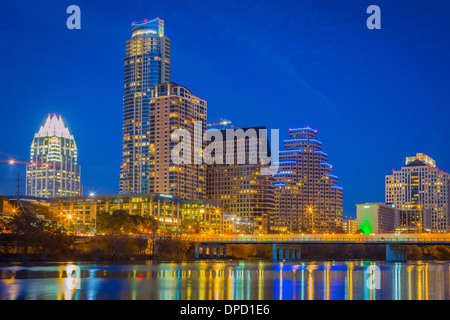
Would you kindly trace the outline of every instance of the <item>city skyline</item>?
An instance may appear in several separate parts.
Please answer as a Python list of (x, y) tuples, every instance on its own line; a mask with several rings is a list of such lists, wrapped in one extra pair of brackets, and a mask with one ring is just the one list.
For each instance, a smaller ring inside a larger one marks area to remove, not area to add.
[[(292, 97), (279, 97), (275, 94), (280, 101), (280, 105), (272, 105), (273, 109), (267, 108), (258, 108), (258, 103), (252, 104), (253, 95), (248, 93), (242, 80), (236, 80), (241, 88), (237, 93), (243, 96), (242, 104), (238, 106), (234, 106), (225, 102), (218, 102), (218, 98), (223, 96), (225, 101), (229, 101), (226, 94), (220, 90), (215, 93), (208, 84), (204, 89), (200, 86), (201, 82), (198, 75), (194, 74), (186, 74), (197, 68), (204, 74), (205, 70), (201, 63), (191, 63), (191, 65), (184, 64), (188, 55), (182, 51), (188, 52), (193, 49), (188, 44), (185, 51), (183, 45), (190, 41), (191, 37), (188, 33), (177, 32), (180, 22), (175, 19), (170, 19), (171, 14), (166, 14), (170, 17), (163, 16), (163, 10), (154, 13), (150, 9), (145, 13), (148, 19), (158, 15), (165, 19), (170, 30), (170, 36), (176, 45), (171, 52), (173, 63), (177, 67), (173, 69), (176, 76), (172, 79), (177, 83), (182, 83), (208, 101), (209, 109), (209, 122), (214, 122), (214, 120), (223, 117), (231, 120), (238, 125), (243, 127), (255, 124), (261, 124), (265, 125), (269, 128), (279, 128), (281, 133), (280, 141), (287, 137), (285, 135), (286, 128), (291, 127), (311, 125), (313, 127), (318, 128), (322, 139), (327, 142), (327, 149), (330, 156), (330, 162), (333, 163), (336, 173), (340, 178), (340, 185), (345, 189), (344, 216), (355, 216), (354, 204), (366, 202), (381, 202), (384, 198), (384, 176), (394, 169), (399, 167), (398, 165), (405, 156), (409, 156), (421, 152), (432, 155), (444, 170), (448, 171), (449, 155), (449, 151), (445, 149), (445, 141), (448, 137), (448, 132), (439, 122), (445, 123), (444, 116), (431, 112), (437, 108), (441, 112), (448, 112), (443, 108), (439, 109), (437, 105), (426, 106), (428, 111), (424, 115), (417, 102), (412, 104), (412, 108), (410, 102), (419, 96), (419, 102), (435, 90), (442, 90), (445, 88), (432, 88), (425, 86), (422, 94), (416, 92), (410, 98), (406, 94), (411, 88), (406, 89), (404, 82), (400, 88), (401, 93), (388, 95), (398, 102), (402, 102), (399, 106), (399, 110), (386, 110), (386, 106), (380, 106), (381, 115), (376, 115), (369, 108), (363, 112), (359, 111), (364, 115), (360, 118), (366, 119), (364, 124), (353, 117), (351, 129), (345, 127), (346, 121), (342, 121), (340, 125), (333, 124), (330, 120), (324, 121), (320, 120), (321, 116), (325, 118), (334, 118), (326, 112), (320, 113), (314, 108), (314, 104), (322, 104), (321, 99), (311, 99), (307, 98), (305, 104), (309, 102), (310, 106), (305, 106), (299, 111), (287, 106), (293, 102)], [(80, 91), (86, 94), (90, 92), (90, 98), (94, 97), (94, 101), (88, 103), (89, 108), (81, 103), (80, 111), (85, 108), (92, 109), (85, 116), (76, 115), (77, 109), (74, 104), (75, 102), (79, 103), (85, 99), (76, 98), (71, 101), (64, 103), (61, 96), (54, 99), (48, 97), (51, 93), (41, 92), (37, 101), (43, 101), (39, 104), (46, 104), (50, 107), (36, 107), (36, 102), (30, 114), (39, 115), (56, 112), (65, 115), (65, 120), (67, 119), (72, 132), (77, 136), (77, 140), (79, 145), (80, 161), (83, 165), (83, 172), (82, 183), (86, 186), (85, 193), (94, 192), (101, 194), (107, 194), (118, 193), (118, 172), (120, 164), (120, 139), (117, 141), (117, 136), (122, 134), (113, 129), (111, 136), (113, 141), (105, 141), (107, 151), (97, 147), (97, 143), (88, 141), (95, 141), (100, 137), (104, 136), (103, 131), (109, 132), (112, 129), (98, 125), (102, 121), (108, 122), (108, 126), (120, 128), (120, 111), (121, 97), (117, 101), (117, 96), (122, 94), (120, 89), (123, 84), (123, 76), (119, 76), (118, 78), (114, 77), (111, 81), (106, 87), (108, 88), (115, 87), (118, 92), (113, 93), (114, 99), (114, 110), (115, 116), (105, 115), (104, 119), (89, 119), (91, 113), (98, 116), (98, 111), (94, 110), (94, 106), (101, 95), (95, 96), (90, 90), (84, 91), (82, 82), (76, 86), (72, 86), (72, 90)], [(0, 150), (4, 152), (26, 157), (28, 152), (23, 147), (19, 147), (22, 143), (22, 139), (28, 139), (24, 145), (28, 145), (31, 133), (31, 128), (35, 128), (38, 124), (35, 118), (29, 117), (33, 119), (26, 119), (21, 128), (17, 128), (17, 134), (14, 134), (14, 145), (7, 143)], [(0, 188), (3, 194), (12, 194), (14, 191), (14, 180), (19, 169), (23, 178), (25, 177), (24, 172), (24, 168), (12, 168), (3, 165), (0, 169), (3, 179), (0, 180)], [(68, 38), (73, 37), (73, 45), (82, 41), (82, 35), (85, 30), (89, 30), (89, 23), (94, 21), (89, 20), (88, 12), (92, 7), (82, 2), (80, 4), (86, 14), (82, 17), (86, 17), (83, 24), (83, 28), (78, 35), (74, 35), (65, 29), (65, 34)], [(123, 61), (124, 55), (123, 48), (115, 53), (108, 52), (110, 55), (114, 55), (114, 59), (102, 61), (101, 65), (115, 69), (122, 67), (121, 73), (123, 70)], [(379, 135), (385, 139), (381, 144), (374, 140), (374, 134), (362, 131), (350, 139), (347, 143), (343, 143), (347, 134), (351, 133), (355, 130), (361, 130), (366, 127), (374, 129), (378, 128)], [(436, 130), (431, 132), (431, 136), (421, 137), (420, 130), (415, 130), (416, 127), (420, 127), (420, 122), (427, 123), (430, 119), (434, 120)], [(121, 30), (119, 34), (123, 35), (129, 31), (129, 25), (131, 21), (138, 20), (135, 13), (134, 20), (124, 19), (120, 23)], [(107, 45), (114, 41), (114, 47), (123, 46), (125, 38), (116, 36), (113, 38), (108, 38)], [(360, 181), (358, 174), (367, 167), (375, 168), (366, 175), (364, 181)], [(197, 54), (201, 54), (202, 50), (214, 50), (214, 47), (221, 47), (217, 42), (211, 47), (198, 49), (198, 51), (191, 52), (191, 56)], [(252, 69), (245, 69), (244, 67), (251, 68), (251, 62), (250, 67), (244, 63), (247, 59), (242, 61), (235, 61), (236, 65), (245, 70), (256, 71)], [(289, 119), (280, 119), (279, 115), (273, 113), (274, 109), (285, 114), (289, 113), (295, 116), (285, 117)], [(388, 136), (383, 131), (391, 130), (390, 135), (398, 134), (398, 140), (388, 141)], [(371, 91), (364, 90), (364, 94), (369, 99), (379, 100), (377, 91), (370, 96), (366, 94)], [(312, 94), (311, 91), (300, 88), (298, 92), (300, 96)], [(377, 105), (372, 101), (360, 100), (360, 105)], [(105, 113), (105, 108), (109, 108), (112, 99), (107, 98), (105, 104), (109, 106), (106, 106), (99, 109)], [(8, 130), (8, 134), (13, 134), (13, 131), (8, 123), (0, 130)], [(370, 31), (363, 30), (365, 18), (365, 16), (361, 14), (361, 33)], [(431, 102), (446, 101), (444, 99), (434, 96), (429, 98)], [(72, 58), (74, 54), (80, 54), (80, 50), (70, 46), (74, 51), (67, 55)], [(384, 57), (390, 64), (400, 60), (391, 57), (392, 56)], [(405, 78), (412, 76), (413, 81), (421, 81), (410, 72), (403, 76)], [(111, 152), (109, 147), (113, 144), (117, 146), (119, 140), (119, 146), (118, 151)], [(411, 109), (421, 114), (419, 118), (407, 112)], [(392, 114), (392, 118), (389, 122), (381, 118), (388, 114)], [(399, 123), (398, 115), (403, 114), (405, 124)], [(257, 57), (259, 61), (268, 61), (273, 63), (267, 55), (264, 59)], [(118, 61), (122, 60), (118, 66), (110, 64), (110, 60)], [(312, 64), (321, 62), (316, 59), (310, 59), (306, 61)], [(304, 105), (303, 100), (299, 99), (295, 105), (297, 107)], [(394, 55), (404, 53), (398, 46), (397, 51), (393, 51)], [(20, 97), (18, 104), (24, 103), (27, 99)], [(262, 104), (262, 106), (272, 101), (270, 97), (266, 95), (267, 102)], [(352, 144), (363, 144), (364, 141), (366, 145), (356, 148)], [(379, 37), (369, 33), (363, 34), (367, 37)], [(448, 67), (443, 65), (442, 72), (448, 72)], [(22, 77), (18, 76), (12, 78), (13, 83)], [(346, 107), (333, 101), (336, 106), (340, 108)], [(216, 30), (223, 31), (217, 22)], [(354, 93), (357, 97), (361, 98), (363, 94), (362, 92), (358, 94)], [(385, 149), (377, 149), (377, 145), (383, 145)], [(112, 163), (105, 163), (102, 157), (106, 158)], [(386, 23), (383, 27), (389, 28), (389, 19)], [(412, 45), (411, 42), (406, 41), (400, 43)], [(322, 87), (324, 85), (320, 81), (315, 83)], [(352, 87), (343, 86), (341, 89), (351, 89)], [(11, 117), (10, 111), (6, 110), (6, 115)], [(423, 47), (419, 47), (423, 52), (428, 51)], [(234, 70), (229, 70), (230, 74), (235, 75)], [(98, 88), (99, 92), (103, 92), (104, 88)], [(404, 61), (403, 67), (407, 66), (407, 61)], [(112, 126), (110, 119), (115, 119)], [(369, 63), (372, 67), (377, 64), (373, 63)], [(65, 105), (57, 109), (57, 105)], [(358, 184), (362, 184), (366, 188), (362, 188)], [(262, 85), (256, 80), (257, 86)], [(74, 75), (74, 70), (68, 73)], [(119, 162), (116, 154), (119, 152)], [(320, 46), (318, 45), (315, 50), (319, 50)], [(275, 86), (277, 93), (280, 89)], [(329, 92), (326, 88), (322, 92)], [(83, 67), (80, 72), (86, 71)], [(8, 70), (7, 68), (6, 75), (10, 74)], [(343, 110), (346, 115), (349, 111)], [(367, 119), (368, 116), (372, 116), (372, 119)], [(382, 41), (379, 39), (373, 40), (371, 41)], [(433, 54), (446, 54), (436, 52)], [(9, 101), (6, 97), (4, 103)], [(217, 80), (217, 75), (212, 76)], [(256, 32), (252, 28), (250, 32)], [(423, 65), (417, 68), (425, 68)], [(386, 88), (380, 95), (386, 92)], [(408, 125), (409, 130), (404, 129)], [(100, 149), (97, 151), (92, 149), (94, 148)], [(445, 29), (440, 31), (446, 33)], [(205, 64), (210, 64), (215, 62), (209, 62)], [(67, 93), (66, 89), (61, 91)], [(435, 48), (437, 44), (433, 42)], [(34, 87), (34, 91), (39, 87)], [(294, 119), (296, 115), (299, 119)], [(408, 124), (413, 121), (413, 125)], [(26, 128), (30, 128), (29, 133)], [(362, 63), (359, 66), (363, 65), (362, 61), (358, 61)], [(387, 89), (388, 94), (391, 90)], [(114, 157), (109, 156), (113, 153)], [(342, 50), (344, 47), (338, 47)], [(408, 55), (414, 55), (409, 52)], [(441, 75), (442, 80), (445, 77)], [(14, 92), (14, 89), (8, 91)], [(225, 109), (224, 106), (230, 106)], [(375, 122), (380, 125), (374, 125)], [(370, 148), (375, 150), (366, 150)], [(408, 62), (412, 63), (413, 59)], [(351, 153), (347, 152), (352, 149)], [(378, 76), (378, 80), (382, 79)], [(351, 92), (348, 96), (352, 96)], [(392, 127), (388, 126), (392, 123)], [(341, 116), (345, 115), (338, 116), (338, 120)], [(402, 32), (398, 30), (395, 32)], [(184, 71), (186, 75), (183, 76)], [(311, 74), (309, 74), (311, 80)]]

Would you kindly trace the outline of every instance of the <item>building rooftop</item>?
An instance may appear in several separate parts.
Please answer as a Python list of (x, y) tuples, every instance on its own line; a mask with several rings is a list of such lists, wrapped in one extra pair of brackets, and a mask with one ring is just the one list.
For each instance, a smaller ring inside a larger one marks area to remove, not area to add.
[(428, 164), (419, 160), (414, 160), (416, 161), (411, 162), (406, 165), (406, 167), (410, 167), (425, 166), (429, 166)]
[(41, 128), (40, 129), (37, 134), (38, 137), (50, 137), (54, 136), (71, 139), (72, 137), (68, 129), (65, 125), (60, 114), (58, 119), (54, 113), (53, 117), (52, 118), (49, 114), (44, 126), (39, 127)]

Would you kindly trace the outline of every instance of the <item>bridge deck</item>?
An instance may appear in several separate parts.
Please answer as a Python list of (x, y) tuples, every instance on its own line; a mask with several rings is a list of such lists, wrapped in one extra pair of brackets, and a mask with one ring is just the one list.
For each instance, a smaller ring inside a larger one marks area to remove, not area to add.
[(450, 235), (416, 235), (418, 234), (411, 235), (380, 234), (378, 235), (272, 235), (259, 235), (215, 236), (196, 236), (186, 238), (192, 241), (207, 244), (272, 244), (276, 243), (291, 244), (299, 244), (303, 243), (308, 244), (405, 244), (438, 245), (450, 245)]

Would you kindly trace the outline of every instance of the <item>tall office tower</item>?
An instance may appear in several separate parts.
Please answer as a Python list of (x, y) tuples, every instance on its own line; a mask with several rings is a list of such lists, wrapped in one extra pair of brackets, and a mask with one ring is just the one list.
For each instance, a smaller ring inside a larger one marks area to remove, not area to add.
[[(223, 203), (223, 208), (224, 218), (233, 218), (238, 219), (243, 222), (242, 231), (253, 233), (268, 233), (270, 230), (270, 222), (273, 217), (274, 209), (273, 176), (260, 174), (262, 169), (269, 166), (261, 163), (259, 153), (261, 149), (267, 150), (269, 145), (267, 139), (262, 139), (261, 130), (266, 130), (266, 127), (255, 127), (235, 130), (231, 129), (219, 131), (223, 138), (223, 155), (221, 163), (214, 163), (207, 166), (207, 199)], [(230, 152), (233, 156), (233, 161), (227, 161), (226, 156), (228, 152), (226, 139), (227, 133), (239, 135), (239, 131), (243, 133), (240, 139), (234, 139), (235, 143)], [(208, 141), (212, 134), (212, 130), (208, 130)], [(239, 147), (239, 140), (241, 140), (243, 147)], [(253, 156), (256, 161), (251, 160), (252, 155)]]
[[(425, 229), (429, 226), (431, 232), (436, 233), (443, 233), (449, 231), (449, 201), (450, 175), (436, 167), (434, 160), (425, 154), (418, 153), (415, 158), (411, 157), (406, 158), (405, 166), (398, 171), (393, 170), (392, 175), (386, 175), (385, 196), (386, 203), (394, 203), (397, 208), (401, 210), (402, 221), (410, 221), (401, 227), (412, 229), (414, 226), (419, 232)], [(410, 225), (412, 220), (415, 225)], [(429, 215), (429, 219), (425, 218)]]
[(65, 125), (60, 115), (58, 119), (54, 114), (52, 118), (49, 115), (45, 123), (35, 135), (31, 145), (31, 164), (27, 165), (26, 186), (26, 195), (31, 196), (48, 198), (53, 197), (77, 196), (82, 195), (82, 187), (80, 183), (80, 167), (77, 163), (77, 147), (73, 136)]
[[(144, 157), (148, 167), (148, 172), (143, 172), (141, 180), (145, 182), (145, 189), (151, 193), (164, 193), (178, 196), (183, 199), (198, 200), (204, 200), (206, 183), (206, 167), (203, 163), (201, 157), (204, 146), (202, 135), (206, 130), (207, 102), (195, 96), (185, 87), (173, 83), (157, 84), (152, 93), (150, 104), (150, 113), (149, 118), (150, 126), (147, 146), (149, 151)], [(179, 164), (172, 157), (172, 149), (181, 146), (181, 141), (186, 141), (190, 146), (190, 152), (184, 149), (181, 154), (186, 155), (190, 154), (188, 161)], [(190, 135), (190, 141), (184, 136), (180, 136), (174, 131), (178, 129), (183, 130)], [(195, 155), (200, 156), (200, 162), (195, 160)], [(180, 140), (171, 140), (172, 135)]]
[(123, 159), (121, 168), (120, 187), (120, 193), (137, 193), (148, 192), (149, 188), (148, 182), (150, 171), (149, 155), (150, 151), (150, 134), (153, 129), (150, 120), (150, 107), (151, 91), (156, 84), (168, 82), (170, 78), (170, 39), (164, 36), (164, 21), (158, 18), (153, 20), (132, 24), (132, 38), (126, 42), (126, 52), (124, 68), (123, 131)]
[(338, 178), (332, 174), (332, 166), (327, 163), (327, 154), (322, 151), (322, 142), (317, 140), (317, 131), (308, 127), (297, 129), (289, 129), (290, 139), (284, 141), (284, 151), (280, 151), (279, 172), (275, 174), (275, 224), (278, 229), (293, 232), (340, 232), (342, 227), (343, 211), (343, 191), (341, 187), (337, 186)]

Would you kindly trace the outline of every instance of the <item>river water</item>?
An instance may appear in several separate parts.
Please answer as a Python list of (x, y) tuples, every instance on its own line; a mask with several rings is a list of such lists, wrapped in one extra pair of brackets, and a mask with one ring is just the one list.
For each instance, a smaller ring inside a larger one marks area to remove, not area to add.
[[(200, 261), (180, 263), (154, 263), (150, 262), (118, 264), (72, 263), (50, 263), (25, 267), (18, 264), (0, 265), (0, 300), (23, 299), (78, 300), (86, 299), (169, 300), (280, 300), (377, 300), (386, 299), (393, 300), (408, 299), (421, 300), (450, 299), (450, 262), (422, 262), (390, 263), (374, 261), (332, 261), (288, 263), (226, 261)], [(67, 277), (68, 266), (71, 277)]]

